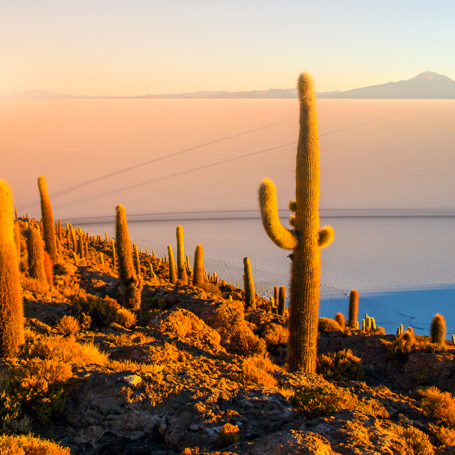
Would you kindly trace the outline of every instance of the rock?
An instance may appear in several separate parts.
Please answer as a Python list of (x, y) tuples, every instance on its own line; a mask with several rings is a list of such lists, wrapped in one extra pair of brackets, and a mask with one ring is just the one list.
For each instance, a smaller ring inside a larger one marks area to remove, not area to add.
[(256, 440), (250, 449), (245, 453), (253, 455), (333, 455), (334, 453), (328, 440), (320, 435), (310, 432), (298, 430), (291, 430), (287, 432), (279, 432)]
[(139, 376), (134, 374), (132, 375), (124, 376), (123, 381), (130, 385), (134, 387), (138, 386), (142, 381), (142, 378)]

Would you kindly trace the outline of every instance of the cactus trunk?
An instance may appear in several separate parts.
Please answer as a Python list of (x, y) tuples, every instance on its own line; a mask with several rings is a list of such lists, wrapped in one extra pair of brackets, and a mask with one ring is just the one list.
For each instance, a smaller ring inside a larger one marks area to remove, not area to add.
[(199, 287), (203, 286), (205, 282), (204, 269), (203, 261), (204, 259), (204, 250), (202, 245), (198, 244), (195, 251), (194, 261), (193, 276), (193, 285)]
[(246, 256), (243, 261), (244, 261), (244, 282), (245, 302), (245, 306), (247, 310), (256, 310), (255, 290), (253, 277), (252, 272), (250, 259)]
[(38, 185), (40, 194), (41, 204), (41, 209), (43, 225), (44, 241), (45, 241), (46, 249), (52, 260), (54, 264), (57, 259), (57, 253), (55, 237), (54, 221), (51, 203), (49, 198), (46, 181), (44, 177), (40, 176), (38, 180)]
[(183, 281), (186, 285), (188, 280), (185, 263), (184, 244), (184, 234), (182, 226), (178, 225), (176, 229), (177, 247), (177, 259), (178, 279)]
[(175, 284), (177, 280), (176, 274), (176, 270), (173, 252), (172, 246), (168, 244), (169, 264), (169, 281), (171, 284)]
[(4, 181), (0, 181), (0, 357), (11, 357), (16, 355), (20, 346), (24, 340), (24, 327), (23, 308), (21, 291), (19, 265), (18, 256), (14, 240), (13, 213), (13, 204), (11, 191), (8, 185)]
[(358, 317), (358, 309), (359, 295), (357, 290), (353, 289), (350, 294), (349, 309), (349, 325), (351, 328), (355, 328)]

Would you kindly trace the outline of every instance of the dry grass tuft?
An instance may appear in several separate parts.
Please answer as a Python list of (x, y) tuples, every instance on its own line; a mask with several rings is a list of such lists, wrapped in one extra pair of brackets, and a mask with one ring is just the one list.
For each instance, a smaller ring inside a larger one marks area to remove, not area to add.
[(435, 423), (443, 425), (455, 430), (455, 399), (451, 393), (447, 392), (441, 392), (437, 387), (429, 387), (428, 389), (420, 390), (419, 393), (422, 398), (421, 407), (427, 416), (431, 418)]
[(263, 333), (263, 337), (266, 342), (267, 346), (270, 347), (279, 345), (287, 343), (289, 338), (289, 329), (279, 324), (272, 323), (267, 325), (264, 329)]
[(237, 425), (233, 425), (228, 423), (226, 423), (221, 429), (217, 436), (218, 441), (220, 448), (228, 447), (233, 444), (236, 444), (239, 440), (239, 428)]
[(434, 450), (429, 438), (427, 434), (424, 433), (413, 426), (406, 428), (401, 427), (397, 427), (393, 430), (396, 434), (404, 439), (407, 445), (408, 453), (415, 455), (434, 455)]
[(278, 367), (272, 363), (268, 357), (258, 356), (253, 356), (245, 359), (242, 364), (242, 372), (239, 378), (244, 384), (253, 384), (272, 388), (276, 386), (277, 382), (273, 376), (270, 373), (277, 371)]
[(70, 449), (62, 447), (54, 442), (30, 435), (23, 435), (19, 436), (15, 435), (5, 436), (7, 435), (0, 436), (0, 453), (3, 455), (70, 455)]
[(57, 331), (64, 336), (72, 336), (76, 334), (80, 330), (80, 326), (78, 322), (73, 316), (66, 315), (61, 318), (56, 327)]
[(137, 319), (136, 315), (127, 309), (125, 308), (121, 308), (117, 310), (117, 322), (121, 325), (127, 328), (128, 328), (132, 327), (136, 325)]

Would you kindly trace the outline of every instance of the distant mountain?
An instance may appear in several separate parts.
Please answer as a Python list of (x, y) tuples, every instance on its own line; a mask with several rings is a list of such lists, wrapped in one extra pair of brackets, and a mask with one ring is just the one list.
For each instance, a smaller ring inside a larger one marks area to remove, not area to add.
[[(317, 98), (346, 99), (455, 99), (455, 81), (443, 75), (427, 71), (422, 73), (411, 79), (349, 90), (342, 92), (338, 91), (317, 93)], [(234, 92), (222, 91), (204, 91), (189, 93), (155, 95), (151, 94), (136, 96), (84, 96), (64, 95), (42, 90), (33, 90), (17, 94), (0, 97), (0, 100), (52, 99), (212, 99), (228, 99), (232, 98), (241, 99), (272, 99), (297, 98), (297, 91), (294, 87), (287, 89), (276, 89)]]
[(422, 73), (411, 79), (366, 87), (340, 92), (319, 93), (317, 98), (339, 98), (362, 99), (455, 99), (455, 81), (443, 75), (427, 71)]

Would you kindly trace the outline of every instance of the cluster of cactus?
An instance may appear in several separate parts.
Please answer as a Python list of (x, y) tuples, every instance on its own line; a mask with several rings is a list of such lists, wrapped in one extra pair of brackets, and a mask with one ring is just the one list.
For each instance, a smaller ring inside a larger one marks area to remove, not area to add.
[(377, 328), (375, 319), (374, 317), (370, 317), (366, 312), (364, 319), (362, 321), (362, 331), (376, 331)]
[(300, 106), (300, 128), (296, 164), (296, 200), (290, 202), (290, 210), (296, 213), (290, 219), (292, 231), (283, 227), (279, 219), (275, 187), (272, 181), (265, 179), (260, 187), (259, 196), (263, 225), (268, 236), (281, 248), (293, 250), (291, 272), (290, 319), (289, 327), (290, 333), (288, 350), (289, 370), (314, 373), (316, 369), (319, 301), (319, 286), (321, 269), (320, 260), (320, 250), (330, 244), (334, 237), (334, 230), (329, 226), (320, 229), (318, 208), (319, 194), (319, 153), (315, 98), (312, 78), (303, 72), (298, 78), (298, 91)]
[(6, 182), (0, 180), (0, 357), (8, 357), (16, 355), (20, 346), (24, 340), (24, 324), (23, 309), (20, 280), (19, 262), (17, 248), (14, 237), (14, 230), (13, 203), (11, 190)]

